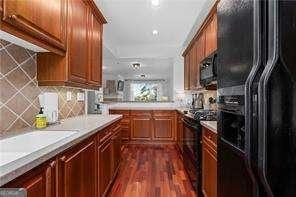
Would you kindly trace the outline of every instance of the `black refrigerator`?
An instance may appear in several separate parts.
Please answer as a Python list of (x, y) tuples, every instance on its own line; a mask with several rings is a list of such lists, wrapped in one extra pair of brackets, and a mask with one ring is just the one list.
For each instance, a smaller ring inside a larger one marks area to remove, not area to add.
[(296, 0), (220, 0), (217, 10), (218, 22), (218, 62), (217, 66), (218, 96), (218, 197), (296, 197)]

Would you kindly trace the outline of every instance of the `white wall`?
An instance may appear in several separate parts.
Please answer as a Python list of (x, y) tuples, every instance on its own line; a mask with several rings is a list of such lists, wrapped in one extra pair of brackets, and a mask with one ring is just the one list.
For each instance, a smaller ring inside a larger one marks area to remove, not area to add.
[(176, 56), (173, 66), (173, 82), (174, 100), (175, 100), (177, 95), (176, 94), (184, 92), (184, 60), (182, 56), (181, 55), (177, 57)]

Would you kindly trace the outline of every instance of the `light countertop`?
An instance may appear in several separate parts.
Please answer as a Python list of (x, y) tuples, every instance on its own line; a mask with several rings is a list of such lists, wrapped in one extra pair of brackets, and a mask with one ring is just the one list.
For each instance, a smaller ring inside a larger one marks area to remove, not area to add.
[(201, 123), (200, 121), (201, 125), (214, 132), (217, 133), (217, 121), (201, 121)]
[[(18, 154), (18, 152), (4, 152), (4, 148), (0, 148), (0, 154), (16, 158), (8, 158), (12, 161), (1, 166), (0, 167), (0, 186), (1, 186), (30, 170), (48, 160), (54, 157), (58, 154), (78, 143), (113, 123), (122, 118), (122, 115), (84, 115), (63, 120), (60, 124), (53, 126), (48, 127), (41, 131), (76, 131), (75, 133), (52, 144), (48, 145), (43, 148), (33, 151), (31, 150), (25, 154)], [(32, 129), (30, 130), (27, 129), (22, 131), (2, 133), (0, 139), (6, 139), (31, 132), (36, 131)], [(19, 147), (24, 147), (29, 146), (25, 140), (20, 141), (13, 141), (17, 144), (13, 144), (12, 146)], [(33, 143), (38, 145), (38, 141)]]

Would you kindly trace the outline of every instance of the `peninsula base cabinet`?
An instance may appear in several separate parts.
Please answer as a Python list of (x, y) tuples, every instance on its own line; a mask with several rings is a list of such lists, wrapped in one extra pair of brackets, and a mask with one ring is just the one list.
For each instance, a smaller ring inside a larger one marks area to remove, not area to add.
[(177, 114), (175, 110), (123, 110), (111, 109), (109, 114), (120, 114), (124, 116), (121, 122), (123, 139), (127, 142), (138, 143), (166, 143), (175, 142), (177, 137), (176, 135), (177, 129)]
[(0, 187), (3, 188), (24, 188), (27, 192), (27, 197), (77, 197), (86, 196), (90, 197), (105, 196), (108, 192), (109, 188), (114, 180), (119, 168), (121, 157), (120, 151), (121, 143), (121, 132), (120, 121), (117, 121), (104, 129), (84, 140), (78, 144), (71, 147), (62, 153), (17, 178)]

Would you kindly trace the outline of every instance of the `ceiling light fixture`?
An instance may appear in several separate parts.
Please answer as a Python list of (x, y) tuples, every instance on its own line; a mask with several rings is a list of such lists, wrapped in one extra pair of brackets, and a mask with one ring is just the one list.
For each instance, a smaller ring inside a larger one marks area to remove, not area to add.
[(159, 6), (160, 2), (160, 0), (151, 0), (151, 2), (152, 6), (156, 7)]
[(154, 35), (158, 35), (158, 31), (157, 30), (153, 30), (152, 33)]
[(141, 74), (140, 77), (142, 78), (146, 78), (146, 75), (145, 74)]
[(140, 67), (141, 66), (140, 63), (132, 63), (132, 65), (133, 69), (138, 70)]

